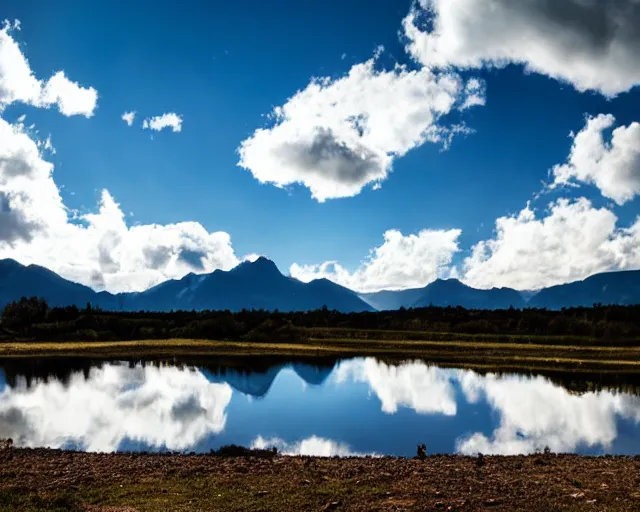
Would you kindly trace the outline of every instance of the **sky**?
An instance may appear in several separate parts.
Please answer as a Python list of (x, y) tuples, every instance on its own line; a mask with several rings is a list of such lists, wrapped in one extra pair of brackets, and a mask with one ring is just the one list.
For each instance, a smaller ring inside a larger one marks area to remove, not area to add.
[(69, 279), (110, 292), (143, 290), (167, 279), (232, 267), (259, 254), (274, 260), (282, 272), (304, 281), (324, 277), (360, 292), (421, 287), (438, 278), (455, 277), (472, 286), (530, 290), (585, 278), (597, 272), (640, 268), (640, 30), (639, 0), (532, 0), (516, 3), (506, 0), (391, 0), (304, 2), (95, 1), (4, 0), (0, 12), (0, 106), (0, 257), (44, 266)]

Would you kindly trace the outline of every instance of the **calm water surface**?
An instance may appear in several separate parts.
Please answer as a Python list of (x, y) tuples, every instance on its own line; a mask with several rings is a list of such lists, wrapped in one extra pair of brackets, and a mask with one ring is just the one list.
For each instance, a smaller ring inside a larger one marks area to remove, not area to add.
[(597, 376), (564, 378), (513, 374), (480, 374), (472, 371), (440, 368), (418, 361), (388, 363), (371, 358), (315, 362), (244, 359), (213, 360), (192, 364), (128, 362), (54, 361), (0, 361), (0, 438), (12, 437), (17, 446), (68, 448), (92, 451), (132, 450), (205, 452), (229, 443), (259, 447), (276, 446), (284, 453), (318, 455), (388, 454), (414, 456), (417, 443), (426, 443), (429, 453), (529, 453), (549, 447), (556, 452), (640, 454), (640, 398), (637, 385), (622, 382), (603, 387)]

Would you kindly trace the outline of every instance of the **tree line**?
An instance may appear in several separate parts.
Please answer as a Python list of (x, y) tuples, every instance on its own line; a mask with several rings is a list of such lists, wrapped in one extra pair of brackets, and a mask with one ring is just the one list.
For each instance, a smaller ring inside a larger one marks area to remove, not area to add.
[(485, 337), (507, 341), (522, 341), (542, 337), (561, 343), (566, 338), (632, 344), (640, 340), (640, 306), (605, 306), (597, 304), (592, 307), (569, 308), (560, 310), (532, 309), (472, 310), (459, 307), (428, 307), (376, 312), (342, 313), (324, 308), (312, 311), (286, 312), (260, 310), (224, 311), (119, 312), (105, 311), (88, 304), (83, 309), (75, 306), (51, 308), (44, 299), (24, 297), (5, 306), (0, 319), (0, 338), (5, 340), (80, 341), (159, 339), (173, 338), (260, 341), (300, 341), (327, 338), (363, 338), (397, 340), (416, 339), (475, 339)]

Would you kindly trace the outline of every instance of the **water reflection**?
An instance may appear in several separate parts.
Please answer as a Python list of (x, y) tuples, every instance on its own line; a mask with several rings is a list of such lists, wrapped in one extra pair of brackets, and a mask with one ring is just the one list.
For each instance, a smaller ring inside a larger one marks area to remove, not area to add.
[(372, 392), (376, 394), (381, 403), (381, 408), (383, 412), (392, 414), (396, 412), (399, 406), (409, 408), (419, 413), (438, 413), (453, 417), (456, 413), (455, 390), (451, 380), (452, 374), (450, 370), (444, 370), (434, 366), (428, 366), (422, 362), (408, 362), (399, 366), (386, 364), (371, 358), (363, 360), (355, 360), (343, 362), (336, 372), (336, 383), (343, 384), (349, 380), (368, 383)]
[(617, 437), (617, 424), (619, 419), (630, 419), (636, 426), (640, 421), (640, 400), (638, 396), (608, 392), (595, 393), (590, 392), (579, 395), (572, 394), (541, 377), (524, 379), (516, 376), (497, 377), (493, 375), (482, 377), (466, 371), (460, 378), (467, 402), (475, 403), (484, 398), (491, 408), (499, 413), (500, 419), (499, 424), (489, 436), (479, 433), (460, 439), (457, 444), (457, 451), (470, 454), (480, 452), (506, 454), (530, 453), (548, 446), (554, 452), (574, 451), (581, 445), (591, 447), (600, 445), (607, 451)]
[(319, 437), (315, 435), (297, 442), (290, 443), (278, 438), (272, 438), (266, 439), (259, 435), (251, 444), (251, 448), (264, 449), (276, 447), (279, 453), (287, 455), (318, 456), (325, 457), (339, 456), (339, 457), (362, 456), (366, 455), (375, 456), (375, 453), (361, 453), (353, 451), (349, 445), (332, 440)]
[[(440, 368), (420, 362), (390, 363), (373, 359), (287, 361), (269, 358), (212, 360), (181, 363), (30, 360), (0, 364), (0, 437), (12, 437), (18, 446), (42, 446), (98, 451), (131, 450), (174, 450), (203, 452), (231, 443), (257, 447), (277, 446), (282, 453), (326, 456), (368, 454), (414, 455), (417, 442), (426, 442), (430, 452), (491, 453), (530, 453), (548, 446), (556, 452), (609, 453), (640, 453), (640, 398), (636, 392), (634, 375), (625, 387), (604, 388), (584, 379), (571, 375), (572, 391), (561, 385), (559, 377), (519, 375), (480, 374), (472, 371)], [(597, 389), (578, 393), (574, 389)]]
[(14, 387), (6, 387), (0, 395), (0, 437), (12, 437), (18, 446), (68, 448), (92, 451), (115, 451), (127, 440), (172, 450), (185, 450), (208, 434), (223, 431), (226, 421), (225, 410), (231, 399), (232, 391), (229, 385), (209, 382), (200, 371), (170, 367), (136, 366), (132, 368), (125, 364), (107, 364), (100, 368), (92, 368), (86, 376), (83, 372), (71, 373), (65, 383), (55, 378), (32, 380), (30, 385), (25, 378), (17, 377)]

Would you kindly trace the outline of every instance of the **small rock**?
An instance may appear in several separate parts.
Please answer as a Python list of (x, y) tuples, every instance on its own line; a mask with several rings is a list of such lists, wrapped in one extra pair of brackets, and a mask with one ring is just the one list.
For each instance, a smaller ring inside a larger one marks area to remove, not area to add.
[(307, 479), (305, 479), (300, 482), (300, 483), (306, 485), (310, 485), (311, 483), (311, 481)]
[(437, 501), (434, 506), (439, 509), (442, 508), (446, 507), (445, 506), (444, 502), (440, 501)]
[(267, 491), (261, 490), (263, 491), (259, 491), (255, 494), (258, 496), (263, 496), (268, 494), (268, 491)]
[(484, 501), (485, 506), (496, 506), (500, 504), (501, 502), (500, 500), (491, 498), (493, 499), (488, 499)]
[(331, 502), (326, 504), (321, 510), (321, 512), (329, 512), (335, 510), (341, 505), (341, 501), (334, 501), (336, 502)]
[(585, 493), (583, 492), (578, 492), (571, 494), (571, 497), (575, 499), (579, 499), (585, 496)]

